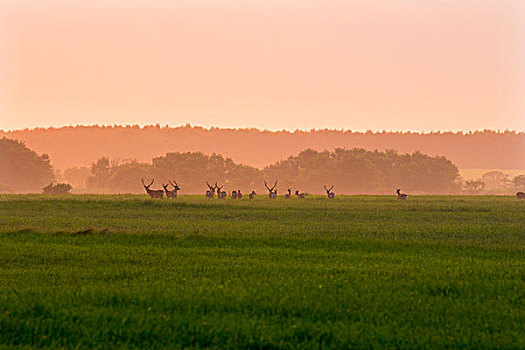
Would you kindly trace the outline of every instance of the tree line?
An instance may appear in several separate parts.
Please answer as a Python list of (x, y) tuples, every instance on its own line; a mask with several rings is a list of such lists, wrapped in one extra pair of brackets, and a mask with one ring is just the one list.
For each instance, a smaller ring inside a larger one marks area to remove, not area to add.
[(48, 153), (57, 168), (64, 169), (76, 166), (88, 166), (95, 160), (107, 155), (110, 159), (122, 159), (133, 158), (141, 162), (151, 162), (151, 158), (171, 152), (201, 151), (206, 154), (216, 153), (232, 159), (237, 163), (251, 165), (261, 169), (293, 154), (297, 154), (305, 149), (313, 149), (318, 151), (333, 150), (338, 147), (349, 149), (360, 148), (372, 151), (376, 149), (383, 151), (394, 149), (401, 153), (412, 153), (418, 150), (431, 156), (444, 155), (462, 169), (525, 169), (525, 133), (512, 131), (439, 132), (420, 133), (414, 132), (359, 131), (322, 129), (286, 131), (276, 131), (260, 130), (254, 128), (246, 129), (205, 128), (189, 125), (174, 127), (157, 125), (142, 126), (137, 125), (117, 126), (75, 126), (56, 128), (39, 128), (0, 132), (0, 136), (23, 141), (32, 149), (40, 153)]
[(46, 186), (45, 193), (54, 193), (71, 187), (63, 185), (49, 187), (51, 183), (62, 182), (72, 185), (73, 192), (100, 193), (143, 193), (142, 178), (149, 182), (155, 178), (157, 188), (171, 180), (177, 181), (181, 186), (183, 194), (203, 194), (207, 188), (205, 182), (217, 183), (228, 191), (242, 190), (244, 194), (254, 190), (258, 193), (265, 193), (264, 180), (272, 183), (277, 180), (279, 193), (283, 194), (289, 188), (312, 194), (324, 193), (324, 185), (333, 186), (335, 191), (340, 194), (379, 193), (391, 194), (397, 187), (413, 194), (449, 194), (457, 193), (472, 194), (495, 193), (510, 193), (515, 190), (525, 191), (525, 175), (519, 175), (513, 178), (498, 171), (487, 172), (478, 180), (462, 181), (457, 166), (444, 156), (430, 156), (419, 151), (404, 154), (391, 150), (383, 151), (370, 151), (360, 148), (347, 149), (338, 147), (333, 151), (317, 151), (310, 148), (261, 169), (235, 162), (231, 159), (218, 154), (207, 155), (202, 152), (172, 152), (153, 158), (151, 162), (141, 162), (133, 159), (117, 160), (104, 156), (92, 163), (90, 167), (73, 167), (62, 171), (54, 170), (47, 154), (39, 155), (18, 141), (2, 138), (0, 142), (0, 193), (39, 192)]
[(205, 182), (217, 183), (228, 191), (239, 190), (246, 192), (253, 190), (259, 193), (265, 193), (264, 181), (278, 181), (278, 190), (282, 193), (290, 188), (313, 194), (324, 193), (324, 185), (333, 186), (340, 193), (352, 194), (361, 193), (392, 193), (396, 186), (415, 193), (457, 193), (461, 188), (458, 182), (459, 173), (457, 167), (449, 160), (444, 157), (431, 157), (420, 152), (409, 154), (400, 154), (391, 150), (384, 152), (340, 148), (333, 151), (317, 151), (308, 149), (262, 169), (235, 163), (232, 159), (216, 154), (206, 155), (201, 152), (174, 152), (153, 159), (151, 163), (143, 163), (133, 160), (112, 163), (108, 157), (102, 157), (92, 164), (89, 175), (86, 180), (86, 189), (109, 193), (119, 193), (124, 192), (143, 193), (141, 179), (156, 179), (158, 188), (169, 180), (175, 180), (182, 186), (182, 193), (204, 193), (206, 189)]

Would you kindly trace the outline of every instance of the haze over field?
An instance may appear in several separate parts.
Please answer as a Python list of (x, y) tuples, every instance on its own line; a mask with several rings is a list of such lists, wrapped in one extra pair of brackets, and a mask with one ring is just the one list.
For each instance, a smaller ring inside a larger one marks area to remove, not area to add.
[[(205, 177), (258, 189), (264, 176), (274, 176), (317, 194), (321, 177), (348, 193), (389, 193), (393, 185), (422, 193), (480, 193), (482, 186), (459, 176), (458, 169), (486, 169), (470, 179), (477, 180), (493, 169), (504, 169), (488, 179), (499, 184), (486, 193), (509, 193), (520, 186), (525, 162), (525, 3), (520, 0), (415, 1), (411, 0), (376, 1), (262, 0), (122, 1), (0, 0), (0, 136), (25, 142), (25, 146), (3, 139), (0, 156), (15, 162), (4, 167), (3, 192), (32, 191), (22, 180), (26, 178), (5, 169), (22, 169), (28, 176), (34, 171), (19, 158), (22, 152), (46, 169), (35, 188), (50, 180), (75, 182), (75, 187), (96, 191), (142, 191), (140, 176), (179, 176), (191, 185), (186, 190), (199, 191), (202, 184), (191, 181)], [(325, 160), (341, 174), (320, 165)], [(422, 169), (429, 170), (438, 179), (430, 179)], [(414, 175), (402, 174), (409, 167)], [(168, 165), (159, 168), (159, 158)], [(95, 172), (102, 163), (103, 173)]]
[(5, 136), (9, 138), (24, 141), (27, 146), (39, 153), (45, 153), (50, 156), (52, 165), (59, 169), (80, 166), (89, 166), (100, 157), (107, 156), (114, 160), (125, 160), (134, 159), (144, 162), (149, 162), (155, 157), (162, 156), (169, 152), (201, 151), (207, 154), (218, 153), (240, 163), (262, 168), (309, 148), (319, 151), (358, 147), (373, 150), (377, 149), (381, 151), (392, 149), (402, 153), (410, 153), (418, 151), (434, 156), (445, 156), (451, 160), (461, 169), (525, 169), (525, 133), (516, 133), (512, 132), (498, 133), (489, 131), (466, 134), (456, 133), (431, 133), (427, 134), (411, 133), (364, 133), (347, 131), (327, 130), (285, 132), (287, 131), (273, 132), (254, 129), (206, 129), (188, 126), (180, 127), (164, 127), (151, 125), (143, 128), (136, 126), (121, 126), (107, 127), (89, 126), (26, 130), (7, 132), (0, 131), (0, 137)]

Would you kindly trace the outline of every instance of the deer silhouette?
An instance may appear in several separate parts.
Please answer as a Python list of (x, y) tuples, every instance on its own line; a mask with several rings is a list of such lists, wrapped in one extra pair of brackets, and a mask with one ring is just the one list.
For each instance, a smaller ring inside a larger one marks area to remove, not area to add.
[(275, 190), (275, 188), (277, 185), (277, 180), (275, 181), (274, 186), (270, 188), (267, 184), (266, 179), (264, 182), (265, 187), (268, 189), (269, 193), (269, 198), (271, 199), (275, 199), (277, 196), (277, 190)]
[(142, 179), (142, 183), (148, 195), (152, 198), (163, 198), (164, 194), (164, 190), (151, 190), (150, 188), (153, 183), (154, 183), (154, 178), (149, 185), (147, 185), (144, 183), (144, 179)]

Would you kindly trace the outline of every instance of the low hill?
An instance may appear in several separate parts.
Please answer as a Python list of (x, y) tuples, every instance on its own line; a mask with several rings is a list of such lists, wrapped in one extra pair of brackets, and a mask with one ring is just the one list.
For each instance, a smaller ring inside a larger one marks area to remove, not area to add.
[(420, 151), (431, 156), (446, 156), (460, 168), (491, 169), (525, 169), (525, 133), (508, 131), (500, 132), (488, 130), (464, 133), (442, 132), (429, 133), (399, 132), (361, 132), (330, 130), (288, 131), (270, 131), (254, 129), (226, 129), (193, 127), (189, 125), (178, 127), (163, 127), (159, 125), (142, 127), (136, 126), (76, 126), (56, 128), (41, 128), (10, 131), (0, 131), (0, 137), (5, 136), (9, 138), (24, 141), (27, 146), (39, 153), (49, 154), (55, 168), (62, 169), (75, 166), (87, 166), (100, 157), (107, 156), (112, 159), (127, 159), (132, 158), (142, 162), (170, 152), (200, 151), (208, 154), (217, 153), (233, 159), (237, 163), (247, 164), (260, 168), (276, 162), (307, 148), (319, 151), (358, 147), (370, 150), (383, 150), (393, 149), (401, 153), (409, 153)]

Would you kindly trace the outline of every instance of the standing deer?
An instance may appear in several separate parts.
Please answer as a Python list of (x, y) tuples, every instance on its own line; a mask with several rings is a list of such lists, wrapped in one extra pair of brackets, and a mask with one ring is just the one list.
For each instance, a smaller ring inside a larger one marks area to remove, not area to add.
[(209, 188), (210, 189), (206, 191), (206, 197), (209, 198), (213, 198), (215, 194), (215, 187), (218, 184), (214, 184), (216, 185), (214, 186), (211, 186), (207, 181), (206, 184)]
[(396, 194), (397, 192), (397, 199), (399, 199), (406, 200), (408, 197), (408, 195), (400, 192), (400, 189), (397, 189)]
[(164, 195), (164, 190), (151, 190), (150, 188), (153, 183), (154, 183), (154, 179), (152, 179), (152, 181), (149, 185), (145, 185), (144, 180), (145, 179), (142, 179), (142, 183), (148, 195), (152, 198), (160, 198), (162, 199)]
[(241, 199), (243, 195), (242, 194), (240, 190), (238, 190), (237, 193), (237, 198), (240, 199)]
[(305, 197), (305, 193), (300, 193), (298, 192), (300, 191), (296, 190), (295, 195), (299, 198), (304, 199)]
[(517, 199), (525, 199), (525, 192), (517, 192), (516, 195)]
[(269, 193), (269, 198), (271, 199), (275, 199), (277, 196), (277, 190), (275, 190), (275, 188), (277, 185), (277, 179), (275, 182), (274, 186), (272, 188), (268, 187), (266, 180), (264, 182), (265, 187), (268, 189)]
[(221, 191), (221, 189), (225, 186), (219, 187), (216, 182), (217, 195), (219, 199), (225, 199), (227, 195), (227, 192), (225, 191)]
[(234, 199), (238, 198), (238, 192), (234, 190), (233, 190), (231, 194), (232, 199)]
[(177, 199), (178, 192), (180, 189), (180, 188), (177, 182), (175, 180), (173, 184), (170, 179), (169, 182), (169, 184), (173, 186), (173, 190), (171, 191), (170, 192), (167, 188), (168, 185), (164, 185), (163, 183), (164, 190), (168, 199), (171, 198), (175, 199), (176, 197)]
[(335, 193), (333, 192), (331, 192), (334, 186), (333, 185), (328, 189), (324, 184), (324, 189), (326, 190), (328, 198), (335, 198)]
[(292, 194), (291, 193), (292, 189), (290, 188), (288, 188), (287, 191), (289, 193), (285, 193), (284, 198), (287, 199), (291, 198)]
[(255, 198), (256, 193), (253, 189), (252, 191), (249, 195), (249, 199), (251, 200)]

